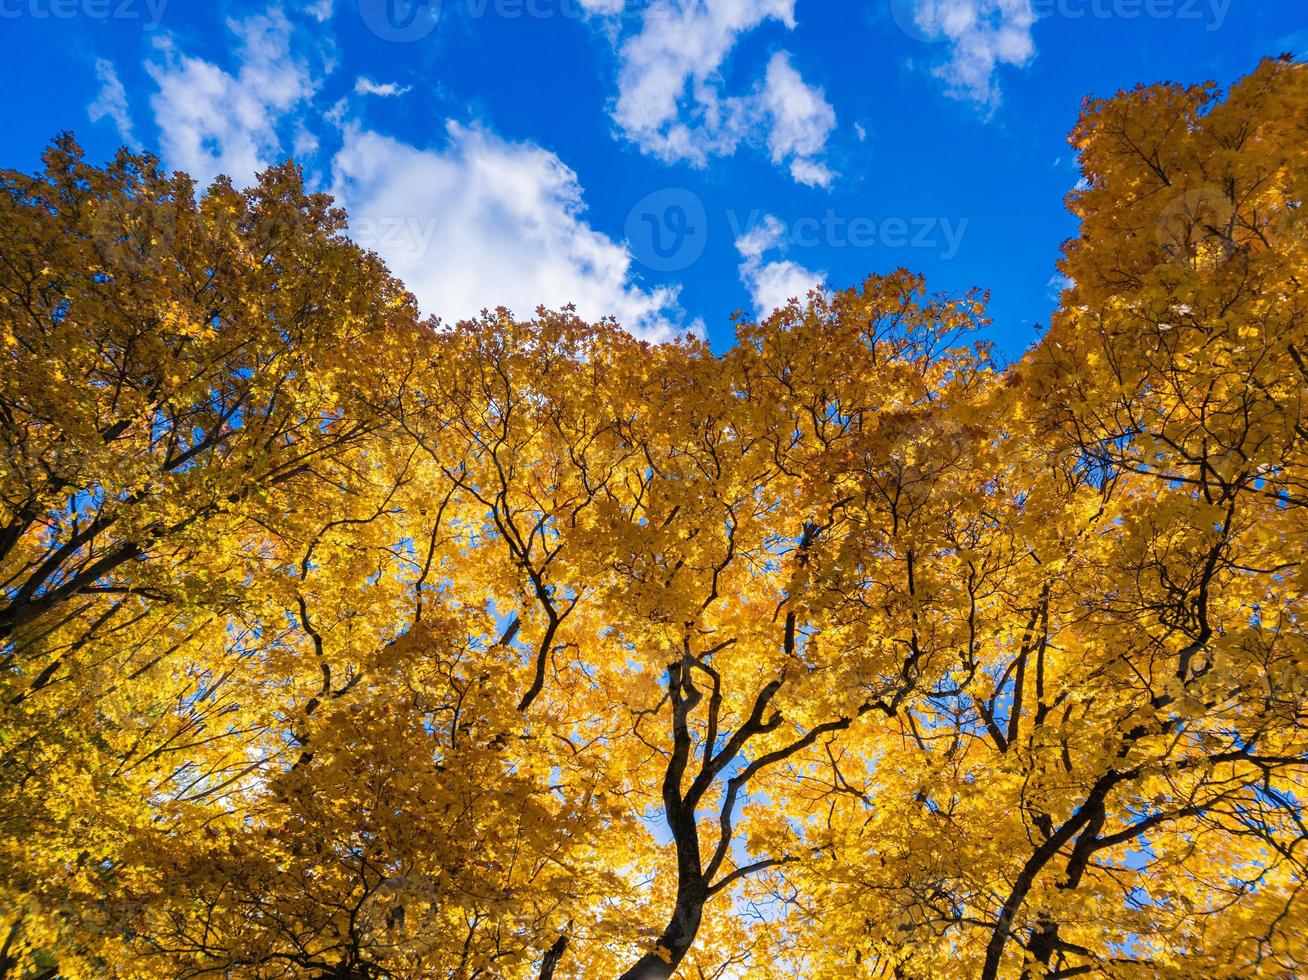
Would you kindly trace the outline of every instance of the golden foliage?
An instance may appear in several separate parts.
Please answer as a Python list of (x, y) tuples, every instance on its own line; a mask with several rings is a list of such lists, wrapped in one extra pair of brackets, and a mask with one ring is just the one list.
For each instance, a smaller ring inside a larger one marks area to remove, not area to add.
[(343, 236), (344, 218), (288, 164), (242, 193), (221, 180), (204, 193), (137, 155), (94, 169), (69, 139), (54, 144), (40, 176), (0, 175), (0, 428), (6, 451), (0, 478), (0, 978), (251, 978), (697, 977), (1286, 978), (1308, 971), (1307, 737), (1308, 341), (1303, 203), (1308, 179), (1308, 76), (1302, 63), (1269, 61), (1228, 93), (1155, 85), (1087, 106), (1074, 137), (1088, 182), (1070, 201), (1083, 226), (1062, 260), (1073, 285), (1046, 337), (1009, 370), (972, 339), (985, 322), (984, 296), (940, 297), (903, 271), (739, 325), (737, 345), (719, 356), (695, 338), (654, 346), (560, 310), (520, 322), (503, 309), (451, 327), (420, 322), (403, 286)]

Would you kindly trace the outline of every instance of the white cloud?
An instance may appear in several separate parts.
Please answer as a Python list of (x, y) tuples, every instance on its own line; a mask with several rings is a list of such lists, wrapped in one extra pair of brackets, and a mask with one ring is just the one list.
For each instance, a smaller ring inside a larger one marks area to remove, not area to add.
[(834, 110), (825, 100), (821, 91), (807, 85), (793, 66), (787, 53), (777, 52), (769, 63), (760, 99), (762, 108), (771, 120), (768, 145), (772, 161), (779, 165), (789, 161), (791, 174), (798, 183), (828, 187), (834, 176), (826, 166), (815, 159), (824, 151), (827, 139), (837, 123)]
[[(786, 53), (774, 54), (756, 91), (734, 96), (726, 94), (719, 72), (742, 36), (773, 20), (790, 29), (795, 28), (794, 0), (650, 0), (642, 10), (639, 30), (619, 42), (618, 92), (611, 115), (623, 134), (651, 155), (669, 163), (685, 161), (703, 167), (711, 157), (732, 154), (742, 144), (763, 133), (773, 162), (789, 167), (793, 177), (803, 183), (827, 185), (834, 176), (820, 159), (835, 123), (835, 113), (820, 90), (806, 84)], [(587, 0), (587, 9), (603, 13), (618, 5), (601, 0)]]
[(293, 156), (298, 160), (302, 160), (318, 151), (320, 144), (318, 138), (302, 119), (296, 125), (292, 145)]
[(316, 88), (305, 63), (291, 55), (291, 27), (280, 10), (227, 24), (239, 39), (239, 67), (234, 75), (207, 61), (179, 53), (168, 37), (157, 43), (162, 60), (145, 65), (160, 89), (150, 102), (160, 134), (162, 154), (169, 165), (187, 172), (203, 186), (220, 173), (229, 175), (237, 184), (249, 183), (257, 172), (274, 163), (282, 148), (276, 125), (294, 108), (309, 99)]
[(314, 0), (306, 6), (306, 11), (316, 20), (321, 23), (331, 19), (334, 13), (334, 0)]
[(585, 207), (576, 175), (557, 156), (531, 143), (511, 143), (484, 129), (447, 123), (448, 142), (442, 149), (422, 149), (353, 125), (345, 130), (344, 144), (333, 163), (334, 193), (350, 213), (353, 237), (379, 253), (419, 299), (424, 311), (452, 320), (475, 315), (482, 309), (505, 305), (521, 316), (531, 315), (540, 304), (556, 308), (572, 302), (585, 319), (614, 315), (630, 330), (651, 339), (664, 339), (686, 328), (675, 287), (644, 288), (632, 282), (632, 257), (626, 246), (594, 230), (582, 218)]
[[(557, 156), (532, 143), (507, 141), (483, 127), (449, 123), (444, 147), (426, 150), (369, 130), (351, 120), (350, 99), (342, 98), (326, 110), (312, 111), (317, 83), (298, 53), (295, 32), (279, 8), (266, 15), (228, 24), (239, 41), (231, 70), (181, 52), (167, 39), (160, 43), (156, 61), (145, 66), (159, 87), (151, 100), (165, 163), (207, 182), (221, 171), (243, 186), (291, 146), (298, 158), (317, 153), (325, 130), (342, 139), (331, 161), (331, 190), (350, 215), (351, 234), (364, 246), (375, 250), (417, 296), (424, 310), (450, 320), (476, 315), (481, 309), (505, 306), (526, 317), (540, 305), (558, 308), (572, 302), (586, 319), (614, 316), (633, 332), (652, 340), (703, 327), (678, 305), (679, 286), (645, 286), (637, 280), (629, 247), (599, 232), (584, 220), (585, 204), (576, 175)], [(355, 92), (392, 97), (408, 89), (360, 77)]]
[(786, 231), (784, 225), (774, 215), (764, 215), (757, 223), (741, 232), (735, 240), (735, 248), (745, 259), (759, 259), (765, 252), (785, 246)]
[(916, 25), (927, 39), (947, 41), (950, 47), (949, 60), (936, 68), (936, 74), (945, 81), (951, 94), (989, 108), (997, 106), (1000, 100), (1000, 90), (995, 76), (998, 67), (1003, 64), (1023, 68), (1036, 54), (1031, 30), (1037, 19), (1031, 0), (909, 0)]
[(402, 86), (397, 83), (378, 83), (366, 77), (361, 76), (357, 80), (354, 88), (355, 94), (374, 95), (384, 97), (392, 97), (404, 95), (411, 91), (411, 86)]
[(126, 91), (118, 76), (113, 63), (104, 59), (96, 59), (96, 75), (101, 84), (101, 88), (96, 98), (88, 107), (88, 115), (93, 123), (107, 117), (112, 120), (122, 140), (129, 146), (136, 146)]
[(822, 287), (827, 277), (825, 271), (813, 271), (796, 262), (786, 259), (764, 261), (766, 252), (785, 248), (785, 228), (775, 216), (766, 215), (760, 222), (737, 237), (734, 245), (743, 259), (739, 267), (742, 282), (750, 293), (755, 317), (763, 319), (775, 310), (785, 306), (792, 297), (803, 301), (810, 290)]
[(794, 25), (793, 0), (713, 0), (692, 4), (668, 0), (653, 0), (643, 12), (640, 32), (626, 39), (620, 48), (619, 91), (613, 115), (624, 133), (648, 151), (668, 161), (688, 160), (701, 166), (713, 152), (731, 152), (740, 135), (732, 130), (739, 112), (729, 99), (724, 103), (715, 75), (740, 36), (769, 19), (778, 19), (789, 27)]

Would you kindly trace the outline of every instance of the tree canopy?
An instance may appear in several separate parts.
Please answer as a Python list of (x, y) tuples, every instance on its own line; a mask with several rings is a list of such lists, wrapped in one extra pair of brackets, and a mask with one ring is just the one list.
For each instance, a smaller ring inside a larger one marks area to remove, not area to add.
[(346, 217), (286, 163), (243, 191), (221, 179), (205, 190), (127, 150), (101, 169), (61, 137), (38, 174), (0, 173), (0, 874), (0, 978), (451, 980), (537, 978), (1287, 978), (1308, 973), (1308, 565), (1308, 67), (1269, 60), (1230, 90), (1157, 84), (1086, 105), (1073, 137), (1086, 179), (1068, 202), (1082, 224), (1060, 262), (1070, 284), (1050, 328), (1016, 364), (998, 364), (984, 340), (985, 294), (939, 295), (905, 269), (789, 302), (717, 354), (693, 336), (657, 346), (564, 309), (521, 320), (503, 309), (454, 325), (422, 320), (402, 283), (345, 236)]

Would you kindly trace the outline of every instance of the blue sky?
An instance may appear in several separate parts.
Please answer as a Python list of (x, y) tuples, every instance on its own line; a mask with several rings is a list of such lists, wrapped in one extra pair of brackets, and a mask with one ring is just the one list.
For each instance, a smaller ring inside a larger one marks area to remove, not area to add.
[(926, 273), (930, 287), (958, 293), (976, 285), (991, 290), (992, 336), (1005, 356), (1018, 357), (1055, 306), (1058, 245), (1076, 231), (1063, 199), (1080, 175), (1066, 138), (1083, 99), (1158, 80), (1230, 84), (1266, 56), (1308, 49), (1308, 0), (420, 0), (214, 0), (0, 0), (0, 81), (11, 94), (8, 124), (0, 133), (0, 166), (32, 171), (53, 134), (71, 129), (97, 162), (126, 141), (205, 181), (222, 171), (244, 185), (260, 167), (292, 155), (314, 187), (335, 192), (351, 213), (353, 237), (380, 253), (433, 313), (455, 319), (501, 303), (526, 316), (537, 303), (576, 302), (584, 316), (616, 315), (636, 333), (659, 338), (687, 328), (704, 332), (719, 350), (732, 342), (732, 311), (753, 314), (820, 281), (839, 288), (902, 265)]

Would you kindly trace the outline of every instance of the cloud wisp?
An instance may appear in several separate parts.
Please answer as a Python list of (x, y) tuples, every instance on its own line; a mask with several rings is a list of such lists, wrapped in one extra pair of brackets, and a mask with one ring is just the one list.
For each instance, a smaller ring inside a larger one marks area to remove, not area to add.
[(765, 318), (775, 310), (786, 306), (791, 299), (803, 300), (811, 289), (821, 289), (827, 278), (826, 272), (812, 270), (792, 260), (781, 258), (767, 260), (766, 253), (783, 250), (786, 245), (785, 225), (773, 215), (765, 215), (753, 226), (742, 231), (735, 241), (735, 246), (742, 259), (739, 268), (742, 283), (750, 293), (754, 316), (760, 319)]
[(772, 21), (791, 31), (796, 27), (795, 0), (651, 0), (641, 8), (637, 29), (627, 33), (617, 7), (599, 1), (588, 8), (606, 17), (605, 28), (617, 47), (618, 68), (612, 118), (623, 136), (660, 161), (704, 167), (714, 157), (732, 155), (744, 144), (761, 141), (773, 161), (801, 184), (829, 187), (835, 175), (824, 161), (828, 140), (836, 124), (835, 112), (821, 89), (805, 81), (788, 52), (775, 52), (753, 88), (730, 94), (720, 74), (741, 38)]

